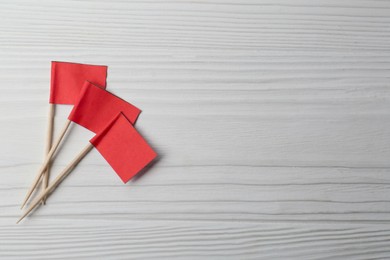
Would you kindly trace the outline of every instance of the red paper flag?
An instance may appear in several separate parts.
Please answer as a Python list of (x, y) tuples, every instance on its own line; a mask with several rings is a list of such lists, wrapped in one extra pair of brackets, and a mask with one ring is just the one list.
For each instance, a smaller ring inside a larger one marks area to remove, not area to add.
[(104, 130), (100, 132), (93, 138), (90, 141), (94, 147), (98, 150), (115, 171), (125, 184), (128, 181), (150, 163), (157, 155), (142, 137), (136, 130), (128, 119), (121, 112), (115, 118)]
[(53, 104), (75, 104), (79, 96), (81, 88), (86, 80), (102, 86), (104, 89), (106, 85), (107, 70), (107, 66), (97, 65), (82, 64), (65, 62), (60, 62), (52, 61), (51, 68), (51, 81), (50, 98), (49, 102)]
[(114, 117), (120, 112), (121, 112), (128, 118), (130, 122), (134, 124), (140, 114), (141, 110), (129, 103), (109, 92), (89, 82), (85, 82), (80, 93), (79, 99), (75, 105), (68, 118), (70, 120), (86, 128), (95, 133), (101, 132)]

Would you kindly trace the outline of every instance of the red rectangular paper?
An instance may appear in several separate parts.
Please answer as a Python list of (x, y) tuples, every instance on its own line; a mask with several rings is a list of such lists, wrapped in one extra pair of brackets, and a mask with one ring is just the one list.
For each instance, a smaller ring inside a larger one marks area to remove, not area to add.
[(75, 104), (78, 98), (81, 89), (85, 81), (87, 80), (94, 83), (99, 85), (105, 88), (106, 84), (107, 70), (107, 66), (100, 65), (80, 64), (76, 63), (62, 62), (52, 61), (51, 68), (51, 79), (50, 98), (49, 102), (53, 104)]
[(93, 138), (90, 141), (94, 146), (102, 155), (122, 180), (125, 183), (138, 173), (152, 161), (157, 155), (133, 126), (129, 120), (120, 112), (106, 127), (105, 129), (100, 132)]
[(86, 128), (95, 133), (101, 132), (114, 117), (120, 112), (121, 112), (128, 118), (131, 123), (135, 123), (141, 111), (141, 110), (131, 104), (98, 86), (87, 81), (84, 84), (80, 92), (79, 98), (69, 116), (68, 119)]

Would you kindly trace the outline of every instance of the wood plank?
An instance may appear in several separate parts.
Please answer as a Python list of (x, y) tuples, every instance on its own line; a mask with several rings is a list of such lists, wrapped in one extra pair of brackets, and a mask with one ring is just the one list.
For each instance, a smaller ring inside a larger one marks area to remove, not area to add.
[[(0, 234), (1, 243), (0, 248), (0, 257), (10, 259), (47, 259), (70, 258), (94, 259), (102, 257), (106, 259), (159, 259), (163, 258), (176, 259), (196, 259), (203, 258), (224, 259), (335, 259), (384, 259), (388, 257), (390, 243), (388, 239), (390, 235), (389, 225), (345, 224), (323, 224), (265, 223), (215, 222), (197, 222), (187, 221), (183, 222), (169, 221), (130, 221), (126, 219), (112, 221), (80, 220), (65, 221), (49, 218), (43, 222), (32, 219), (21, 228), (20, 226), (0, 226), (2, 230)], [(31, 241), (41, 241), (41, 243), (35, 243)]]
[[(116, 219), (151, 220), (242, 221), (257, 222), (280, 221), (309, 223), (322, 221), (346, 223), (353, 222), (386, 223), (390, 221), (388, 190), (390, 183), (389, 169), (320, 167), (265, 167), (233, 166), (200, 166), (168, 167), (156, 165), (145, 174), (124, 186), (109, 166), (95, 164), (100, 156), (95, 150), (87, 157), (61, 185), (48, 201), (51, 207), (41, 207), (32, 218), (45, 218), (49, 216), (61, 219)], [(3, 204), (4, 212), (0, 213), (1, 218), (17, 217), (19, 213), (18, 207), (29, 182), (20, 178), (21, 173), (25, 174), (31, 165), (8, 168), (2, 175), (14, 185), (0, 187), (0, 197), (7, 197), (7, 203)], [(53, 172), (59, 172), (60, 166), (53, 168)], [(34, 173), (30, 173), (32, 179)]]

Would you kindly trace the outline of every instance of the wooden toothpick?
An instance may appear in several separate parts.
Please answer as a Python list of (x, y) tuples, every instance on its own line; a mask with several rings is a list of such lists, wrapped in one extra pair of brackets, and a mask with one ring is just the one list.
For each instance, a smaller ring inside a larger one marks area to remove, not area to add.
[[(49, 106), (48, 125), (46, 138), (45, 157), (47, 156), (50, 151), (52, 145), (53, 133), (54, 124), (55, 108), (55, 104), (51, 103), (50, 102)], [(44, 172), (42, 186), (42, 193), (47, 187), (49, 182), (50, 172), (50, 162)], [(45, 204), (46, 199), (45, 197), (42, 201), (43, 204)]]
[(18, 223), (24, 218), (31, 212), (35, 209), (37, 205), (40, 205), (40, 202), (44, 197), (49, 195), (61, 182), (74, 168), (86, 155), (94, 146), (90, 143), (88, 143), (88, 145), (78, 154), (54, 180), (53, 183), (48, 186), (43, 193), (42, 193), (34, 200), (26, 211), (16, 223)]
[(62, 130), (59, 137), (51, 148), (42, 165), (39, 169), (37, 174), (34, 180), (32, 185), (29, 189), (25, 198), (22, 204), (21, 208), (23, 208), (40, 181), (43, 174), (52, 157), (55, 152), (68, 129), (71, 122), (68, 118)]

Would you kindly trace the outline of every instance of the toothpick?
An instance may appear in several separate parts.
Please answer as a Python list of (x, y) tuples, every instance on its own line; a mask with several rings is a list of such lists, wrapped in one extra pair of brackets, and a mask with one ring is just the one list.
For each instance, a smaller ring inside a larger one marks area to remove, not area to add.
[[(55, 104), (51, 103), (50, 103), (49, 107), (48, 124), (46, 139), (45, 156), (49, 153), (52, 145), (53, 133), (54, 124), (55, 108)], [(42, 191), (44, 191), (47, 187), (49, 182), (50, 170), (50, 162), (44, 172), (43, 181)], [(42, 201), (43, 204), (45, 204), (46, 199), (45, 197)]]
[(71, 172), (75, 167), (86, 155), (93, 147), (92, 143), (88, 143), (88, 145), (80, 152), (54, 180), (53, 183), (48, 186), (43, 193), (42, 193), (34, 200), (26, 211), (16, 223), (18, 223), (23, 219), (32, 211), (36, 208), (37, 205), (40, 205), (40, 201), (46, 196), (47, 196), (60, 184), (62, 180), (64, 180), (66, 176), (70, 174)]
[(54, 144), (50, 150), (44, 161), (42, 165), (39, 169), (37, 174), (33, 182), (33, 184), (29, 189), (25, 198), (22, 204), (21, 208), (23, 208), (35, 189), (40, 181), (43, 174), (53, 155), (58, 147), (66, 132), (71, 122), (70, 120), (67, 120), (61, 132), (59, 137)]

